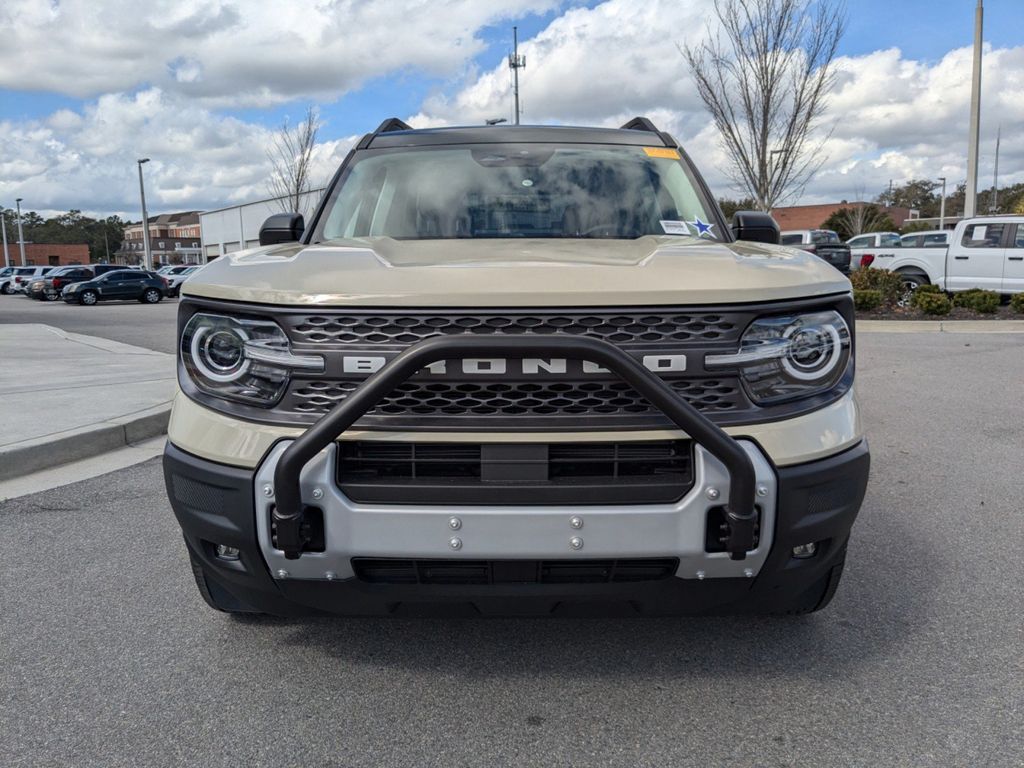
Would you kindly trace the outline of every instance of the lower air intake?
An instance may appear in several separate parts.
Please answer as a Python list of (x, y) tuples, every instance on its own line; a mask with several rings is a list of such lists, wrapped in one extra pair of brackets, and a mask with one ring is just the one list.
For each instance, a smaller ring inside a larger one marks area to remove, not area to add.
[(678, 568), (678, 558), (659, 558), (600, 560), (455, 560), (433, 559), (386, 559), (352, 558), (352, 565), (357, 578), (363, 582), (380, 584), (475, 585), (527, 583), (556, 584), (581, 584), (653, 581), (671, 578)]

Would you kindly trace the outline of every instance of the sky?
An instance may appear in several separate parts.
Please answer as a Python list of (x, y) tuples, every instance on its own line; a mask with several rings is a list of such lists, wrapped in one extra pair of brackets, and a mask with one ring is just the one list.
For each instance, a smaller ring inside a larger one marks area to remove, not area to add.
[[(299, 120), (309, 105), (317, 106), (323, 123), (315, 155), (314, 178), (324, 184), (357, 138), (393, 115), (415, 126), (480, 124), (487, 118), (512, 116), (512, 92), (505, 58), (511, 48), (512, 25), (519, 27), (520, 51), (528, 59), (520, 84), (524, 123), (618, 126), (637, 114), (650, 117), (684, 146), (719, 197), (739, 197), (727, 174), (728, 162), (677, 47), (708, 36), (713, 0), (405, 0), (12, 0), (2, 0), (0, 15), (0, 207), (12, 207), (19, 196), (24, 208), (46, 214), (77, 208), (89, 214), (139, 218), (137, 157), (152, 158), (145, 170), (149, 213), (215, 208), (268, 197), (268, 147), (282, 122)], [(946, 176), (952, 185), (965, 179), (974, 0), (848, 0), (848, 26), (836, 61), (837, 81), (818, 131), (825, 163), (794, 204), (874, 197), (892, 181)], [(1001, 127), (1000, 186), (1024, 181), (1024, 0), (986, 0), (980, 187), (992, 184), (996, 131)]]

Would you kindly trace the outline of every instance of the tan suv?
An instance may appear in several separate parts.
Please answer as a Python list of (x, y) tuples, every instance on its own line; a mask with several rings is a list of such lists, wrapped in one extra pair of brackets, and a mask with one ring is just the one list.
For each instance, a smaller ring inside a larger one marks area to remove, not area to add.
[(778, 228), (766, 214), (740, 212), (727, 224), (694, 165), (672, 138), (640, 117), (620, 129), (516, 126), (414, 130), (394, 118), (363, 138), (344, 162), (308, 226), (298, 213), (270, 217), (260, 234), (261, 246), (218, 258), (181, 285), (178, 383), (165, 458), (167, 492), (184, 534), (199, 590), (210, 606), (232, 612), (390, 614), (422, 611), (553, 614), (626, 608), (642, 613), (808, 612), (828, 604), (840, 579), (850, 531), (865, 492), (869, 460), (854, 394), (854, 327), (850, 283), (838, 271), (802, 250), (780, 247)]

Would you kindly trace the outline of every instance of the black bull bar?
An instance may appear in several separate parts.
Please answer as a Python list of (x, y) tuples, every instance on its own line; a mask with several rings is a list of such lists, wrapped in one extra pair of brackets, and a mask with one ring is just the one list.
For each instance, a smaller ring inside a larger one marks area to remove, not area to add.
[(401, 384), (428, 365), (443, 360), (499, 356), (503, 357), (556, 356), (585, 360), (604, 367), (630, 385), (675, 424), (722, 462), (730, 476), (729, 497), (724, 509), (730, 530), (726, 548), (733, 560), (743, 560), (754, 545), (756, 479), (752, 462), (743, 447), (668, 386), (664, 381), (614, 345), (600, 339), (553, 334), (544, 337), (459, 336), (430, 338), (410, 346), (375, 373), (299, 437), (282, 454), (274, 471), (275, 501), (272, 516), (276, 529), (277, 546), (289, 560), (299, 558), (307, 540), (305, 520), (300, 484), (300, 471), (310, 460)]

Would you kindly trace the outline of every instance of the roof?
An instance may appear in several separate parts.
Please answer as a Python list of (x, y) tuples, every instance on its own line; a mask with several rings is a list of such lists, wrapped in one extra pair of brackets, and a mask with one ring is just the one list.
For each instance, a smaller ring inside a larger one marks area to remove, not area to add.
[(380, 131), (369, 134), (359, 143), (359, 148), (384, 148), (456, 144), (525, 143), (585, 144), (613, 144), (637, 146), (672, 146), (663, 134), (655, 131), (638, 129), (621, 129), (565, 126), (497, 126), (474, 126)]

